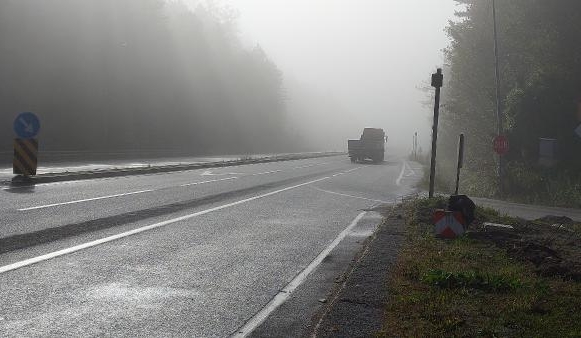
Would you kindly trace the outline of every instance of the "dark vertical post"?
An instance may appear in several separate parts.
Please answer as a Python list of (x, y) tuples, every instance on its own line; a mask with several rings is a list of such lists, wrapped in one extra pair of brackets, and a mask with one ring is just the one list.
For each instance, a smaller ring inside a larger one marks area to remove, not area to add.
[(432, 75), (432, 86), (436, 88), (435, 94), (434, 117), (433, 121), (432, 142), (432, 151), (431, 158), (430, 177), (429, 196), (431, 199), (434, 195), (435, 176), (436, 164), (437, 145), (438, 127), (439, 118), (440, 98), (440, 94), (441, 88), (443, 84), (443, 78), (442, 69), (438, 68), (436, 73)]
[(458, 152), (458, 156), (457, 171), (456, 180), (455, 195), (458, 195), (459, 189), (460, 171), (463, 166), (464, 158), (464, 145), (465, 141), (464, 134), (460, 134)]
[[(497, 133), (499, 136), (503, 134), (503, 121), (501, 107), (500, 75), (499, 64), (498, 41), (497, 29), (496, 14), (496, 1), (492, 0), (493, 23), (494, 45), (495, 67), (496, 96), (497, 129)], [(503, 191), (503, 155), (500, 154), (499, 158), (498, 166), (499, 192), (502, 197)]]
[(418, 134), (419, 133), (415, 132), (414, 137), (414, 142), (413, 146), (414, 152), (414, 160), (417, 161), (417, 154), (418, 138)]

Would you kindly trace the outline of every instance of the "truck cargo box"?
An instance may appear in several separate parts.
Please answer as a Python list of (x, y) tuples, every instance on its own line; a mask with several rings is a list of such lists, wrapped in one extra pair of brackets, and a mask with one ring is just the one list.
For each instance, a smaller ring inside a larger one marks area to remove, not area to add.
[(375, 162), (384, 162), (385, 143), (386, 139), (384, 129), (374, 128), (365, 128), (359, 140), (348, 140), (348, 150), (349, 156), (352, 162), (365, 161), (363, 160), (369, 159)]

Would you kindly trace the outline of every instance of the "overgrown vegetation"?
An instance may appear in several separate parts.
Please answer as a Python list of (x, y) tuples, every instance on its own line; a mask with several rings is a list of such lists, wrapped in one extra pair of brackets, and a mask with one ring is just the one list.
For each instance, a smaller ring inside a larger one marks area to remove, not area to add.
[[(502, 110), (505, 114), (503, 124), (511, 145), (506, 157), (504, 196), (513, 199), (554, 205), (581, 207), (581, 138), (573, 130), (581, 123), (581, 80), (578, 75), (581, 71), (581, 46), (577, 43), (581, 37), (581, 2), (574, 0), (497, 0), (498, 36)], [(467, 193), (485, 196), (498, 196), (497, 171), (498, 157), (493, 153), (492, 140), (497, 132), (493, 37), (492, 0), (456, 0), (460, 6), (456, 20), (449, 24), (448, 33), (453, 42), (445, 52), (449, 68), (445, 69), (445, 79), (440, 144), (439, 172), (443, 187), (453, 186), (457, 138), (460, 133), (466, 133), (467, 147), (465, 168), (462, 178), (462, 185)], [(557, 143), (556, 164), (548, 169), (539, 165), (539, 138), (555, 139)]]
[[(581, 284), (560, 271), (542, 269), (521, 251), (510, 251), (508, 247), (520, 242), (529, 244), (548, 239), (543, 230), (556, 232), (552, 227), (542, 228), (542, 219), (534, 224), (525, 223), (529, 229), (525, 232), (537, 234), (535, 238), (515, 238), (519, 234), (503, 233), (502, 238), (508, 242), (495, 241), (494, 231), (484, 231), (481, 227), (482, 222), (488, 221), (514, 225), (516, 229), (525, 226), (522, 220), (501, 216), (495, 210), (477, 207), (475, 224), (470, 235), (454, 240), (442, 240), (434, 238), (430, 219), (434, 209), (443, 207), (447, 204), (444, 198), (432, 199), (418, 199), (405, 204), (405, 217), (407, 225), (407, 239), (395, 269), (388, 282), (390, 298), (386, 308), (385, 329), (379, 336), (392, 337), (453, 337), (554, 337), (577, 336), (581, 335)], [(559, 252), (553, 255), (571, 256), (560, 248), (553, 247)], [(552, 257), (544, 257), (543, 260), (550, 261)], [(550, 219), (549, 223), (560, 220)], [(475, 234), (487, 234), (482, 237)]]

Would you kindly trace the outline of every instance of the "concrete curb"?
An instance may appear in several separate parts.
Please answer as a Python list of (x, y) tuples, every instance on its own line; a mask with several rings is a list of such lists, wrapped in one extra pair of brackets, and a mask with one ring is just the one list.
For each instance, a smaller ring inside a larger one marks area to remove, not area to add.
[(315, 158), (328, 157), (344, 155), (346, 153), (338, 152), (324, 152), (322, 153), (313, 153), (291, 154), (285, 155), (227, 161), (186, 164), (132, 168), (125, 168), (59, 173), (48, 173), (26, 178), (21, 176), (16, 176), (10, 181), (0, 182), (1, 185), (24, 186), (31, 186), (36, 184), (69, 181), (84, 180), (100, 178), (106, 178), (126, 176), (141, 175), (190, 170), (209, 168), (217, 168), (250, 164), (276, 162)]

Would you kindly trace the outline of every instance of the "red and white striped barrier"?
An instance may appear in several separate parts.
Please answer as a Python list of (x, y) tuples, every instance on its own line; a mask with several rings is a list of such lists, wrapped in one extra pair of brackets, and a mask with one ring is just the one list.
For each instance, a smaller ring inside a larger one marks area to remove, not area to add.
[(455, 211), (436, 210), (433, 216), (433, 222), (435, 226), (435, 235), (441, 237), (450, 239), (455, 238), (464, 234), (466, 230), (465, 224), (466, 224), (463, 214), (461, 212)]

